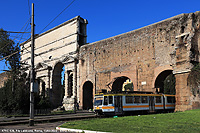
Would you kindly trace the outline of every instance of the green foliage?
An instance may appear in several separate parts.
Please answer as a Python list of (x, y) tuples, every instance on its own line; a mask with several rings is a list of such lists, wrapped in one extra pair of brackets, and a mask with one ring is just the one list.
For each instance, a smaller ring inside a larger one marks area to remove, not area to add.
[[(12, 91), (12, 80), (10, 79), (5, 83), (4, 87), (0, 88), (0, 114), (16, 114), (16, 112), (18, 112), (17, 114), (27, 114), (29, 113), (30, 101), (30, 86), (29, 82), (26, 83), (27, 80), (24, 76), (23, 78), (21, 77), (22, 78), (17, 78), (14, 91)], [(43, 97), (38, 93), (34, 93), (34, 108), (37, 109), (49, 109), (50, 107), (50, 103), (48, 98), (47, 97)]]
[(27, 113), (27, 112), (29, 108), (29, 88), (25, 82), (24, 78), (17, 78), (16, 80), (15, 89), (13, 92), (12, 87), (12, 82), (14, 82), (10, 79), (6, 82), (3, 88), (0, 88), (0, 112), (4, 114), (8, 114), (20, 111), (23, 111), (20, 113)]
[(126, 92), (127, 91), (133, 91), (133, 83), (129, 83), (124, 86)]
[[(9, 34), (2, 29), (0, 29), (0, 58), (7, 57), (8, 55), (12, 55), (10, 57), (5, 60), (7, 65), (9, 64), (9, 66), (8, 66), (12, 71), (12, 73), (17, 74), (18, 74), (18, 70), (20, 67), (20, 53), (18, 52), (20, 48), (19, 45), (15, 45), (14, 40), (13, 42), (10, 38), (9, 40)], [(16, 54), (13, 54), (14, 53)]]
[(164, 81), (164, 94), (170, 94), (175, 95), (176, 93), (175, 87), (176, 83), (176, 80), (174, 75), (173, 74), (169, 74), (171, 75), (168, 75)]
[(200, 64), (198, 63), (197, 65), (196, 63), (190, 72), (188, 76), (187, 83), (188, 81), (188, 86), (192, 87), (191, 88), (191, 90), (194, 96), (195, 96), (200, 93), (200, 87), (199, 89), (200, 85)]
[(163, 114), (143, 115), (139, 116), (129, 116), (113, 118), (93, 119), (73, 121), (72, 121), (67, 122), (59, 127), (78, 129), (97, 131), (107, 132), (132, 133), (138, 133), (136, 132), (147, 133), (151, 132), (153, 133), (162, 132), (166, 133), (175, 132), (181, 132), (188, 133), (186, 132), (196, 133), (200, 132), (200, 110), (193, 110), (189, 111)]
[[(21, 68), (20, 59), (19, 48), (20, 50), (19, 45), (15, 45), (15, 44), (10, 38), (9, 40), (9, 35), (8, 33), (3, 31), (3, 29), (0, 29), (0, 58), (6, 57), (9, 55), (13, 55), (8, 58), (6, 58), (6, 62), (7, 66), (9, 63), (9, 69), (10, 79), (8, 79), (4, 86), (5, 87), (0, 88), (0, 113), (4, 114), (8, 114), (16, 112), (22, 113), (27, 113), (29, 112), (30, 98), (30, 82), (29, 84), (30, 79), (26, 78), (27, 77), (20, 68)], [(50, 103), (47, 98), (40, 96), (39, 93), (35, 93), (35, 99), (34, 106), (35, 104), (35, 109), (44, 109), (50, 108)]]

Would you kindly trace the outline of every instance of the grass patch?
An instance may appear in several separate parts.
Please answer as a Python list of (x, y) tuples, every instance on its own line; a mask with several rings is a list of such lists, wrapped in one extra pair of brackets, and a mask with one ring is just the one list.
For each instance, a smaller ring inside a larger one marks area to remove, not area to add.
[(94, 119), (80, 120), (67, 122), (60, 126), (60, 127), (76, 129), (91, 130), (95, 131), (114, 132), (130, 132), (167, 132), (165, 133), (172, 132), (189, 132), (193, 133), (200, 132), (200, 109), (196, 109), (198, 110), (193, 110), (189, 111), (172, 113), (164, 114), (143, 115), (139, 116), (129, 116), (113, 118), (107, 118), (99, 119), (101, 118)]

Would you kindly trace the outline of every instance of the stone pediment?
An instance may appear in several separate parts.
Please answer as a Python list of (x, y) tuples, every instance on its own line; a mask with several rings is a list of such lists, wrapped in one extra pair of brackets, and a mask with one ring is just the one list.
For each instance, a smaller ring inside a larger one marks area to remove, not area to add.
[(50, 69), (51, 67), (44, 63), (41, 63), (41, 62), (37, 64), (35, 68), (37, 69), (35, 70), (44, 69)]

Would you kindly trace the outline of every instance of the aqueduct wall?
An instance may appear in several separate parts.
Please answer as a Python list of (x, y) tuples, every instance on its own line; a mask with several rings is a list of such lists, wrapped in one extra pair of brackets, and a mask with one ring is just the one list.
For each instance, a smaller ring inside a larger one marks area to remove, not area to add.
[[(42, 87), (50, 93), (48, 93), (55, 107), (63, 104), (66, 110), (68, 109), (72, 109), (76, 102), (80, 102), (80, 108), (87, 109), (92, 108), (94, 94), (99, 90), (104, 89), (111, 90), (121, 86), (125, 80), (130, 79), (133, 83), (134, 90), (139, 91), (151, 91), (155, 92), (155, 88), (159, 87), (163, 79), (158, 80), (158, 77), (164, 77), (172, 71), (176, 78), (176, 110), (186, 110), (200, 107), (200, 101), (199, 97), (194, 97), (191, 92), (191, 88), (188, 87), (187, 80), (188, 75), (194, 63), (198, 63), (199, 61), (200, 38), (199, 33), (200, 12), (183, 14), (162, 21), (142, 28), (119, 35), (103, 40), (98, 41), (90, 44), (86, 44), (86, 29), (87, 21), (79, 17), (74, 18), (38, 36), (35, 42), (36, 55), (35, 59), (36, 65), (36, 77), (40, 79), (44, 84), (39, 83), (40, 91)], [(64, 98), (60, 97), (62, 90), (58, 90), (63, 86), (60, 82), (61, 72), (62, 67), (65, 66), (65, 91)], [(30, 52), (25, 50), (22, 54), (22, 59), (25, 63), (30, 64)], [(30, 40), (20, 45), (26, 47), (30, 46)]]
[(80, 69), (80, 90), (85, 81), (91, 81), (95, 88), (93, 92), (103, 89), (111, 90), (115, 80), (120, 77), (127, 77), (133, 81), (134, 90), (139, 91), (155, 91), (156, 84), (155, 83), (156, 79), (160, 73), (172, 71), (176, 78), (176, 110), (184, 110), (196, 108), (199, 103), (199, 98), (195, 98), (192, 96), (191, 89), (187, 85), (187, 76), (192, 67), (194, 62), (199, 62), (199, 49), (200, 44), (199, 31), (200, 12), (195, 12), (197, 13), (183, 14), (179, 15), (157, 23), (126, 33), (103, 40), (82, 46), (80, 50), (80, 63), (79, 61)]

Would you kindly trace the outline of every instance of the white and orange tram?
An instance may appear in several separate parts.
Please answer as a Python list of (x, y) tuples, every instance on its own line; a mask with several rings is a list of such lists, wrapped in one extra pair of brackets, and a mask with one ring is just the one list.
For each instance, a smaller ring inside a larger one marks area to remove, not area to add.
[(134, 114), (134, 112), (149, 112), (174, 111), (175, 107), (175, 95), (163, 94), (156, 94), (150, 93), (152, 94), (141, 93), (143, 92), (137, 93), (134, 92), (130, 93), (118, 93), (112, 94), (106, 93), (96, 94), (94, 98), (94, 110), (96, 114), (111, 115), (119, 115), (130, 114)]

